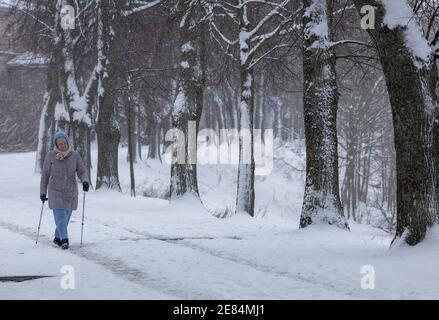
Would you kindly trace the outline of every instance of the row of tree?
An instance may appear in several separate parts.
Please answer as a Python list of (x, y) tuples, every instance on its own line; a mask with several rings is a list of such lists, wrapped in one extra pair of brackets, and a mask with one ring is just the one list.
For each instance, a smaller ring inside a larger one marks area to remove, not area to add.
[[(139, 120), (148, 123), (150, 157), (159, 157), (164, 128), (171, 127), (186, 133), (191, 130), (197, 132), (203, 123), (221, 128), (227, 126), (242, 129), (262, 128), (270, 112), (265, 92), (278, 97), (277, 104), (285, 107), (274, 112), (273, 121), (277, 136), (284, 140), (304, 134), (306, 143), (306, 181), (300, 227), (316, 223), (327, 223), (349, 229), (343, 207), (354, 216), (358, 203), (366, 201), (373, 163), (380, 163), (383, 202), (397, 217), (396, 239), (402, 237), (412, 246), (422, 241), (428, 229), (438, 221), (438, 175), (439, 137), (436, 88), (437, 74), (435, 49), (439, 35), (436, 18), (439, 11), (434, 1), (386, 0), (313, 0), (293, 1), (231, 0), (217, 1), (201, 0), (149, 1), (81, 0), (29, 1), (27, 6), (18, 6), (17, 11), (24, 14), (24, 35), (39, 39), (34, 48), (49, 54), (48, 80), (40, 124), (37, 169), (51, 145), (50, 138), (55, 130), (62, 128), (71, 132), (76, 148), (90, 166), (90, 149), (91, 129), (95, 127), (98, 143), (98, 162), (96, 188), (120, 189), (118, 174), (118, 147), (121, 137), (119, 106), (123, 106), (131, 163), (140, 155)], [(253, 140), (240, 136), (236, 212), (254, 215), (255, 171)], [(199, 199), (195, 150), (185, 134), (185, 163), (175, 162), (171, 165), (171, 199), (176, 200), (188, 195)], [(295, 99), (294, 90), (303, 91), (303, 132), (293, 123), (302, 121), (298, 108), (287, 108)], [(76, 29), (64, 28), (62, 12), (66, 5), (75, 8)], [(359, 27), (366, 6), (375, 22), (366, 32)], [(341, 158), (345, 168), (340, 197), (338, 139), (341, 131)], [(392, 144), (392, 130), (386, 127), (385, 120), (391, 120), (393, 124), (396, 166), (388, 159)], [(340, 97), (340, 86), (348, 82), (352, 94)], [(383, 108), (388, 93), (392, 114)], [(142, 118), (138, 105), (149, 106)], [(356, 26), (355, 30), (343, 30), (343, 26)], [(206, 105), (219, 107), (206, 112)], [(342, 128), (337, 131), (337, 117)], [(391, 199), (396, 192), (396, 205)], [(394, 188), (392, 176), (397, 180)], [(288, 127), (295, 129), (285, 133)]]

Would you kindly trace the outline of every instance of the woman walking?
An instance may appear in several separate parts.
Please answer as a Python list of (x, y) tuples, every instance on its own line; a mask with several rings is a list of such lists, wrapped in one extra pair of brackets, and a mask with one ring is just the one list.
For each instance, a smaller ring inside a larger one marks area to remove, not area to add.
[(53, 210), (54, 217), (56, 228), (53, 242), (63, 249), (68, 249), (69, 245), (68, 234), (67, 228), (69, 223), (72, 211), (77, 210), (78, 202), (78, 191), (76, 179), (76, 173), (82, 183), (84, 192), (89, 190), (89, 181), (84, 163), (79, 153), (73, 150), (71, 140), (65, 132), (60, 131), (55, 134), (53, 141), (55, 148), (47, 154), (44, 161), (40, 184), (40, 198), (43, 203), (46, 199), (47, 189), (48, 189), (49, 208)]

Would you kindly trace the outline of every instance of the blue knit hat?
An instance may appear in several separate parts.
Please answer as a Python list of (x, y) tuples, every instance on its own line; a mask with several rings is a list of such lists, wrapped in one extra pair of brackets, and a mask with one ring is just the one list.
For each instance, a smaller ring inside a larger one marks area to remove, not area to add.
[(64, 138), (70, 147), (71, 145), (72, 147), (71, 141), (69, 137), (66, 132), (61, 131), (59, 131), (55, 133), (53, 140), (54, 145), (57, 147), (59, 147), (58, 146), (56, 142), (59, 138)]

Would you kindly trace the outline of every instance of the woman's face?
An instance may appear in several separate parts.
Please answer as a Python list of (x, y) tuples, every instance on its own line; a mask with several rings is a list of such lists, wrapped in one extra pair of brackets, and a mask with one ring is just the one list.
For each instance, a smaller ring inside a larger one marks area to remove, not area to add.
[(68, 150), (68, 145), (67, 141), (63, 138), (59, 138), (58, 140), (57, 138), (57, 145), (59, 150), (63, 152), (64, 152)]

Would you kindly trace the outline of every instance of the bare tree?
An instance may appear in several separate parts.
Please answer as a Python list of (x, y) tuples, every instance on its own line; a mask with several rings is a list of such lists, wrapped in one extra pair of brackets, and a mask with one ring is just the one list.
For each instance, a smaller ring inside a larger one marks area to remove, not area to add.
[[(244, 213), (254, 217), (255, 193), (254, 189), (255, 169), (253, 137), (254, 119), (254, 88), (255, 84), (254, 73), (255, 67), (265, 58), (269, 57), (278, 50), (289, 46), (289, 43), (279, 42), (267, 47), (268, 43), (281, 34), (286, 33), (293, 16), (289, 7), (289, 0), (267, 2), (261, 1), (240, 0), (236, 1), (223, 1), (213, 4), (209, 7), (211, 35), (224, 47), (228, 55), (230, 48), (237, 46), (239, 58), (231, 57), (239, 61), (240, 87), (240, 92), (238, 109), (239, 131), (239, 158), (236, 213)], [(228, 37), (218, 24), (225, 16), (238, 27), (236, 33)]]
[(117, 66), (117, 50), (115, 44), (115, 37), (121, 22), (121, 7), (113, 0), (107, 1), (97, 0), (97, 77), (98, 81), (97, 92), (97, 100), (98, 110), (97, 125), (96, 129), (98, 141), (98, 163), (96, 189), (104, 187), (106, 188), (120, 190), (118, 170), (118, 149), (120, 137), (120, 131), (116, 116), (115, 90), (117, 86), (116, 70)]
[(336, 124), (338, 104), (338, 92), (335, 67), (336, 62), (335, 50), (332, 43), (333, 0), (304, 0), (305, 13), (303, 21), (304, 29), (303, 62), (304, 102), (305, 135), (306, 145), (306, 177), (304, 198), (300, 224), (301, 228), (314, 224), (331, 224), (348, 229), (348, 225), (344, 217), (339, 195), (338, 168), (337, 133)]
[(174, 129), (177, 129), (177, 143), (176, 157), (173, 158), (171, 166), (171, 184), (170, 188), (171, 200), (174, 200), (186, 195), (191, 195), (199, 199), (199, 195), (197, 177), (197, 168), (196, 164), (197, 158), (197, 135), (203, 104), (203, 95), (205, 76), (205, 40), (204, 23), (202, 20), (204, 13), (203, 6), (205, 1), (193, 1), (186, 0), (178, 2), (178, 10), (181, 15), (181, 21), (179, 26), (180, 44), (180, 55), (179, 76), (178, 93), (172, 111), (172, 124)]
[(402, 237), (409, 245), (415, 245), (424, 239), (428, 228), (437, 218), (437, 171), (434, 167), (438, 164), (436, 151), (439, 141), (433, 134), (438, 131), (436, 122), (438, 101), (435, 90), (438, 77), (433, 52), (423, 34), (422, 29), (411, 8), (406, 0), (387, 1), (365, 0), (353, 0), (359, 12), (363, 6), (367, 5), (376, 7), (376, 21), (375, 28), (367, 30), (378, 52), (385, 76), (393, 114), (393, 122), (395, 137), (397, 193), (397, 227), (395, 240)]

